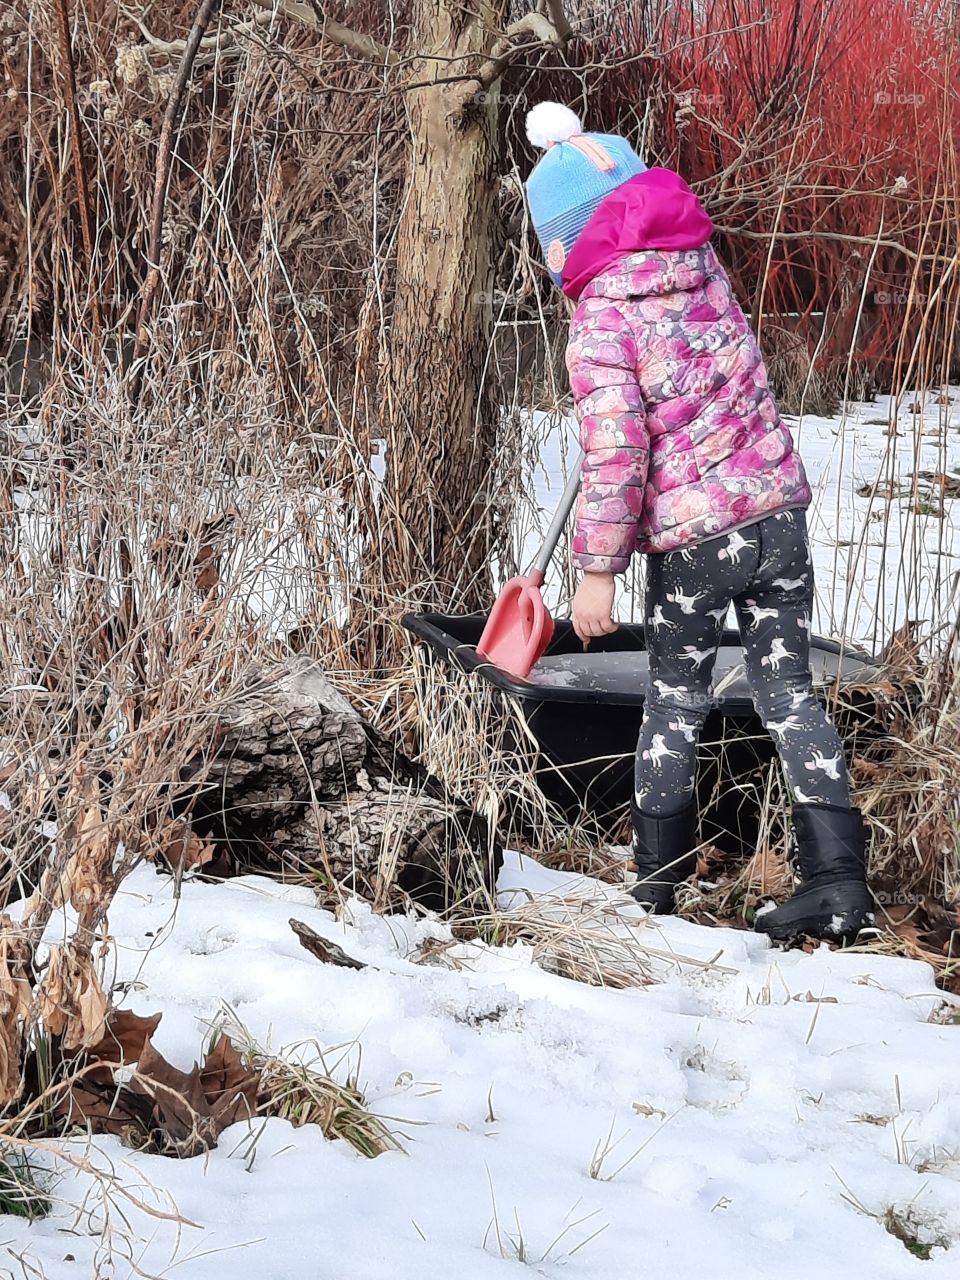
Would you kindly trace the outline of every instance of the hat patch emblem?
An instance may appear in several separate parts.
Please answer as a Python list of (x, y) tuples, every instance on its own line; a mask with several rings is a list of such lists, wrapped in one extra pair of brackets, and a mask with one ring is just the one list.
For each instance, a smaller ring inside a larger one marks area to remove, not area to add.
[(557, 274), (562, 271), (566, 258), (566, 253), (564, 245), (562, 241), (558, 239), (554, 239), (548, 246), (546, 258), (547, 264), (550, 270)]

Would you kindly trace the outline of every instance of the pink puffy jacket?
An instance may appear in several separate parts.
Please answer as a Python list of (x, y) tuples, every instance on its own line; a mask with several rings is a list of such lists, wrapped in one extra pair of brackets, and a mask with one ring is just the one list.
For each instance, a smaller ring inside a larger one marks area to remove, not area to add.
[(573, 545), (575, 559), (584, 570), (623, 572), (634, 550), (659, 554), (703, 541), (777, 511), (809, 505), (811, 491), (789, 430), (780, 418), (757, 342), (707, 237), (712, 226), (695, 196), (676, 174), (654, 168), (625, 184), (604, 201), (576, 242), (563, 270), (564, 292), (580, 301), (571, 322), (566, 359), (585, 452)]

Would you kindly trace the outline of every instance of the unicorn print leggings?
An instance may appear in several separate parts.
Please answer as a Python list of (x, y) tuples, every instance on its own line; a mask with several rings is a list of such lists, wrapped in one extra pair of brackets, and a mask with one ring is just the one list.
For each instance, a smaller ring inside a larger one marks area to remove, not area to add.
[(838, 734), (814, 694), (809, 663), (810, 618), (813, 595), (813, 575), (804, 511), (792, 510), (773, 515), (692, 548), (646, 557), (645, 630), (651, 674), (635, 765), (636, 802), (641, 811), (661, 818), (681, 811), (690, 801), (694, 787), (697, 738), (713, 702), (711, 677), (728, 607), (732, 601), (738, 618), (746, 671), (760, 718), (773, 738), (796, 800), (850, 807), (846, 766)]

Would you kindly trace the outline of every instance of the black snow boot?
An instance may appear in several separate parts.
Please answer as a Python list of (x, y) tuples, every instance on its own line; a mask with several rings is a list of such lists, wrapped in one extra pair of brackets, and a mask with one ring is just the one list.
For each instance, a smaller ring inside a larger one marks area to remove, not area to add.
[(634, 830), (633, 843), (633, 860), (638, 872), (637, 882), (630, 890), (631, 896), (648, 910), (661, 914), (671, 914), (674, 910), (675, 887), (695, 872), (697, 860), (695, 851), (697, 814), (694, 803), (674, 815), (660, 817), (644, 814), (633, 801), (631, 807)]
[(782, 905), (756, 915), (755, 929), (783, 942), (804, 934), (836, 941), (850, 941), (862, 929), (875, 925), (872, 899), (865, 880), (865, 833), (860, 811), (824, 804), (796, 804), (792, 805), (799, 885), (790, 899)]

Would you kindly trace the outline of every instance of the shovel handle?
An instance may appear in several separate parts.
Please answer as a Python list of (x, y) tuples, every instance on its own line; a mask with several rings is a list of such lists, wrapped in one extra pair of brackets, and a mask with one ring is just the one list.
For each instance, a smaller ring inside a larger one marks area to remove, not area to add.
[(581, 469), (584, 455), (581, 451), (578, 457), (575, 466), (571, 468), (570, 475), (546, 534), (543, 546), (534, 565), (534, 570), (545, 575), (573, 506), (580, 487)]

